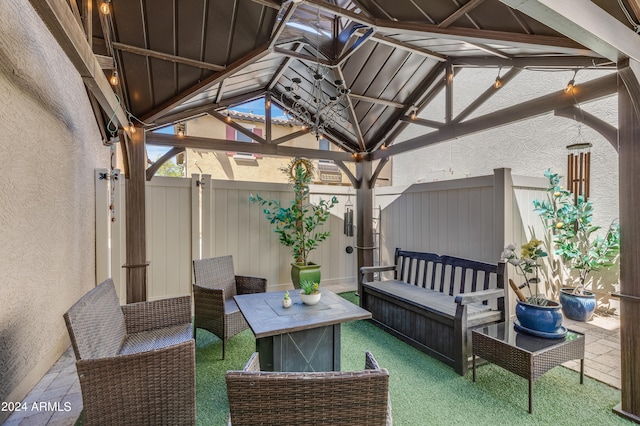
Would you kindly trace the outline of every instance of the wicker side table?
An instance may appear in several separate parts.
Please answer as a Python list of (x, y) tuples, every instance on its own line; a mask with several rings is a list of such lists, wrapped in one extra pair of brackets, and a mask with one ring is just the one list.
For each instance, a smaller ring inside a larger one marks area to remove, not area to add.
[(547, 339), (516, 332), (511, 321), (478, 328), (472, 331), (473, 358), (473, 381), (476, 381), (476, 356), (529, 380), (529, 413), (533, 413), (533, 382), (552, 368), (570, 360), (580, 359), (580, 383), (583, 384), (584, 370), (584, 353), (585, 343), (584, 334), (569, 330), (563, 339)]

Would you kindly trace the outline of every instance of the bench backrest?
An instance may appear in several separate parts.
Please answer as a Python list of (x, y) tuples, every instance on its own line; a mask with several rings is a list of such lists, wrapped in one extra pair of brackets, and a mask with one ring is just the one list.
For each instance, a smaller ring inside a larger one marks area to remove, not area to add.
[(415, 252), (398, 249), (395, 254), (395, 262), (396, 266), (395, 279), (424, 288), (428, 288), (452, 296), (457, 294), (496, 288), (504, 288), (504, 263), (493, 264), (460, 258), (452, 256), (443, 256), (433, 253)]

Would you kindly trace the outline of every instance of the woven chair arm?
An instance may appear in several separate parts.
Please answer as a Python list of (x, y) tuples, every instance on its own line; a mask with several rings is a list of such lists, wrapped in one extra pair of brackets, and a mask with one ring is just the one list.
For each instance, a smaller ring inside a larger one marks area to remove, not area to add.
[(498, 289), (492, 289), (466, 293), (458, 294), (455, 298), (455, 302), (460, 305), (464, 305), (474, 303), (482, 302), (486, 300), (496, 299), (504, 296), (504, 289), (496, 288)]
[(127, 334), (182, 324), (191, 323), (191, 299), (189, 295), (181, 297), (129, 304), (121, 306), (125, 318)]
[(84, 425), (103, 424), (172, 424), (195, 425), (195, 340), (189, 341), (152, 351), (106, 358), (79, 360), (76, 364), (82, 392)]
[(254, 352), (245, 366), (242, 371), (247, 372), (260, 372), (259, 356), (258, 352)]
[(267, 284), (267, 280), (263, 278), (256, 277), (242, 276), (236, 275), (236, 290), (238, 294), (245, 294), (262, 293), (266, 292)]
[(193, 284), (194, 300), (196, 304), (212, 304), (216, 306), (220, 306), (223, 310), (225, 298), (224, 289), (215, 289), (204, 287), (198, 286), (197, 284)]

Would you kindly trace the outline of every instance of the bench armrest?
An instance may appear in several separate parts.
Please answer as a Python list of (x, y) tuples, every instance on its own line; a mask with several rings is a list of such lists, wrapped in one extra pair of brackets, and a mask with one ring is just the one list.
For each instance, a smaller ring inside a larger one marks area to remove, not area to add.
[(464, 305), (472, 303), (476, 303), (491, 299), (496, 299), (504, 296), (505, 294), (504, 289), (496, 288), (497, 289), (492, 289), (473, 292), (459, 294), (455, 296), (455, 302), (460, 305)]
[(133, 333), (167, 327), (191, 322), (191, 296), (184, 296), (172, 298), (128, 304), (121, 307), (125, 318), (126, 328), (128, 334)]
[(382, 266), (360, 267), (360, 281), (361, 283), (365, 282), (364, 279), (365, 275), (377, 272), (392, 271), (396, 269), (396, 265), (386, 265)]

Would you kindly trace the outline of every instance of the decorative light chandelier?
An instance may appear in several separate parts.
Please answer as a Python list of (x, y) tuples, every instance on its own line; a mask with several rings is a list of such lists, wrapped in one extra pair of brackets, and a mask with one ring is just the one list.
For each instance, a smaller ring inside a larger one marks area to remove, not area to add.
[[(291, 86), (285, 86), (285, 91), (281, 97), (282, 104), (288, 106), (299, 124), (309, 129), (318, 139), (322, 138), (327, 128), (332, 128), (339, 122), (347, 122), (343, 114), (346, 108), (343, 103), (351, 91), (346, 85), (344, 81), (339, 79), (332, 81), (327, 77), (331, 72), (330, 68), (321, 65), (319, 55), (320, 47), (319, 36), (321, 31), (320, 24), (319, 9), (318, 11), (316, 32), (317, 36), (316, 51), (316, 63), (312, 66), (307, 67), (307, 71), (311, 76), (312, 87), (307, 97), (303, 96), (301, 88), (302, 79), (298, 77), (291, 78)], [(325, 86), (331, 86), (331, 90), (335, 90), (335, 94), (327, 94), (323, 89), (323, 84), (326, 80)], [(284, 98), (289, 99), (287, 103)]]

